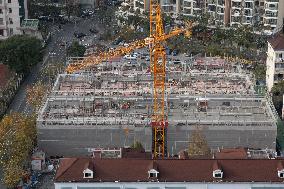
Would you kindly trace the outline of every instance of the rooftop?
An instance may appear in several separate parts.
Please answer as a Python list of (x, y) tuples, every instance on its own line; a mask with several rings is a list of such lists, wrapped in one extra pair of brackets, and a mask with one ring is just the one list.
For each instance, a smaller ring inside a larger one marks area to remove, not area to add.
[(36, 30), (38, 29), (39, 21), (38, 19), (24, 19), (21, 24), (21, 27), (24, 29), (29, 29)]
[(274, 50), (280, 51), (284, 51), (284, 34), (280, 33), (277, 34), (270, 39), (269, 38), (269, 42), (272, 46)]
[[(59, 75), (51, 93), (43, 107), (39, 116), (38, 121), (42, 121), (46, 125), (68, 124), (99, 125), (131, 125), (146, 126), (150, 124), (152, 112), (152, 78), (146, 62), (141, 63), (122, 60), (119, 64), (113, 62), (110, 64), (104, 63), (94, 68), (91, 72), (76, 74), (65, 74)], [(261, 96), (257, 96), (253, 88), (253, 82), (250, 78), (250, 75), (241, 70), (239, 65), (228, 64), (227, 62), (219, 58), (199, 58), (192, 62), (169, 60), (166, 91), (169, 102), (169, 122), (173, 125), (179, 124), (188, 125), (197, 123), (210, 125), (214, 124), (223, 126), (226, 122), (230, 125), (242, 125), (247, 124), (251, 126), (256, 125), (274, 126), (274, 118), (268, 106), (266, 99)]]
[[(268, 182), (283, 183), (284, 179), (278, 177), (278, 171), (282, 172), (284, 160), (252, 160), (244, 159), (240, 160), (236, 159), (232, 160), (178, 160), (174, 159), (162, 160), (125, 159), (110, 159), (88, 158), (62, 158), (60, 162), (55, 178), (55, 182), (113, 182), (117, 181), (122, 182), (151, 182), (155, 181), (164, 182)], [(83, 171), (86, 164), (91, 162), (94, 166), (94, 178), (83, 178)], [(223, 178), (219, 179), (213, 178), (212, 174), (216, 165), (224, 173)], [(149, 167), (156, 168), (159, 173), (157, 178), (149, 178), (148, 171), (149, 171)]]

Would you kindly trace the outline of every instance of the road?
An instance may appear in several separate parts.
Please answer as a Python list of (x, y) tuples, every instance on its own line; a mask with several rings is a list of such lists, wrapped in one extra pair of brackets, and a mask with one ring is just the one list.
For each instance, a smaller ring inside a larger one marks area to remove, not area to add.
[[(65, 62), (66, 56), (66, 47), (59, 45), (63, 42), (67, 42), (69, 46), (73, 41), (79, 39), (74, 38), (74, 32), (80, 32), (85, 33), (89, 37), (93, 35), (89, 31), (90, 28), (96, 28), (101, 34), (104, 31), (96, 25), (95, 18), (89, 18), (87, 19), (81, 19), (76, 22), (78, 23), (69, 23), (62, 26), (62, 29), (59, 29), (58, 25), (54, 25), (50, 27), (50, 32), (52, 33), (52, 37), (50, 42), (46, 48), (45, 54), (42, 62), (40, 62), (33, 68), (31, 72), (24, 81), (20, 87), (9, 107), (7, 111), (8, 113), (15, 112), (32, 113), (31, 108), (27, 105), (26, 100), (26, 91), (27, 87), (33, 84), (38, 81), (39, 72), (46, 64), (50, 64), (60, 62)], [(96, 39), (95, 42), (99, 42)]]

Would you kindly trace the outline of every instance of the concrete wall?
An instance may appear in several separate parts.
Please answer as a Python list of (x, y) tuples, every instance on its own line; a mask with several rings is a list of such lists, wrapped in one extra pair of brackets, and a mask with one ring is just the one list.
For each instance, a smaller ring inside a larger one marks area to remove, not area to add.
[[(121, 147), (125, 145), (129, 146), (135, 141), (141, 141), (147, 151), (151, 151), (152, 132), (151, 127), (134, 127), (129, 126), (129, 134), (127, 140), (124, 129), (120, 126), (82, 126), (78, 129), (79, 126), (61, 126), (55, 125), (46, 127), (40, 126), (38, 130), (38, 143), (39, 147), (47, 152), (49, 156), (54, 155), (72, 156), (81, 155), (88, 155), (88, 148), (105, 147)], [(208, 126), (203, 128), (203, 132), (206, 136), (207, 141), (210, 147), (214, 149), (221, 148), (241, 147), (264, 148), (275, 149), (276, 131), (276, 127), (272, 126), (223, 126)], [(194, 128), (193, 126), (173, 126), (169, 125), (168, 132), (168, 154), (174, 154), (183, 149), (188, 148), (188, 143), (191, 133)]]

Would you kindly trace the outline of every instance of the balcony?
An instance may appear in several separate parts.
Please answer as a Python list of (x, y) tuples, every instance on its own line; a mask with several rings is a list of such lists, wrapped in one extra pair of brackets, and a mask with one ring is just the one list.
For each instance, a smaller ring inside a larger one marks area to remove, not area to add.
[(265, 17), (268, 18), (278, 18), (278, 12), (269, 11), (265, 11)]
[(237, 8), (241, 9), (242, 7), (242, 3), (240, 2), (232, 2), (232, 8), (236, 9)]
[(184, 1), (183, 7), (192, 7), (192, 2), (190, 1)]
[(265, 10), (276, 11), (278, 11), (278, 3), (271, 3), (267, 2), (266, 4), (265, 2)]
[(211, 5), (216, 5), (217, 4), (217, 0), (208, 0), (208, 6)]
[(192, 10), (193, 9), (189, 8), (184, 7), (183, 12), (184, 15), (192, 15)]

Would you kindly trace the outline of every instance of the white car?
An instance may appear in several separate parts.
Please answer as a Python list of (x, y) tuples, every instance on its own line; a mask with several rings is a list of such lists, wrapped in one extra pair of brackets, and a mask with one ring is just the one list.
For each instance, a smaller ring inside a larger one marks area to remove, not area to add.
[(137, 56), (133, 55), (125, 55), (124, 58), (130, 60), (136, 60), (137, 58)]

